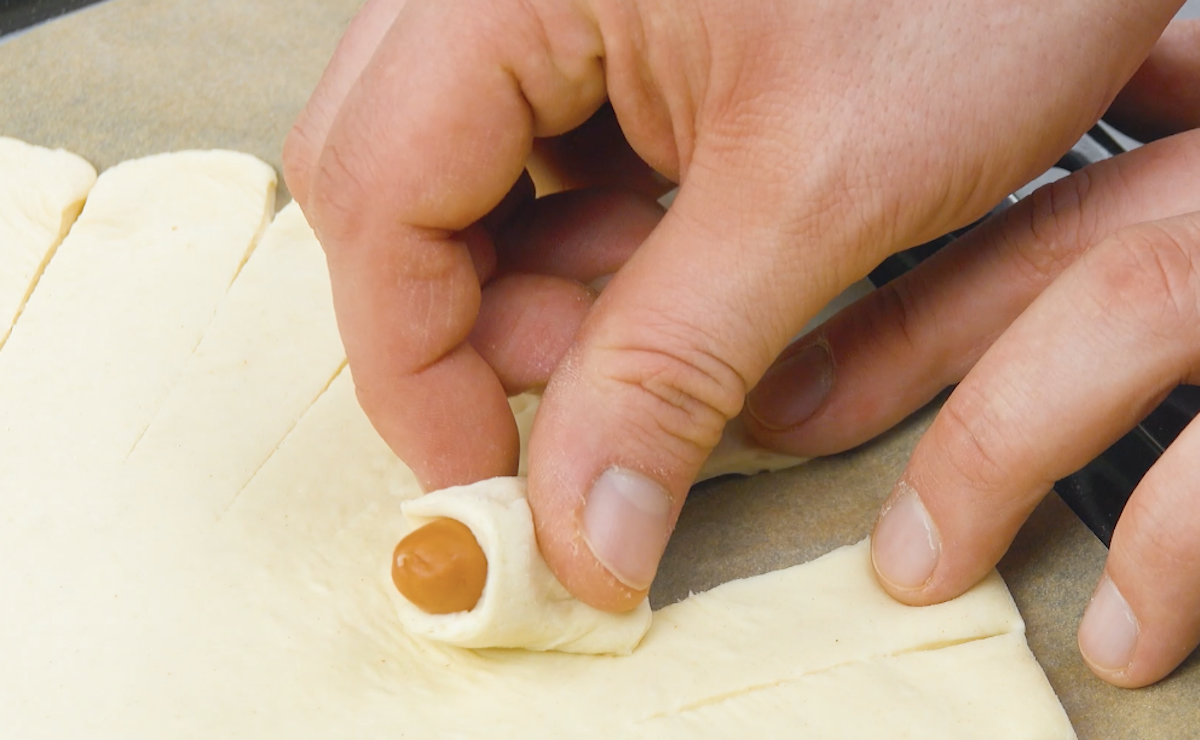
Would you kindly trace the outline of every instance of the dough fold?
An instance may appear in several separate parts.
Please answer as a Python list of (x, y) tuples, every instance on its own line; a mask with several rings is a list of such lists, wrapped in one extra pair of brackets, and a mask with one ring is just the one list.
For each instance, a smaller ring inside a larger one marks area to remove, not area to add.
[(597, 654), (628, 654), (636, 647), (651, 625), (651, 610), (646, 600), (630, 613), (614, 614), (595, 609), (573, 598), (556, 579), (538, 551), (524, 478), (504, 477), (442, 490), (403, 503), (402, 512), (414, 529), (440, 517), (456, 519), (471, 529), (488, 559), (488, 575), (483, 594), (473, 610), (446, 615), (429, 615), (402, 598), (398, 600), (398, 613), (404, 628), (412, 634), (466, 648), (496, 647)]

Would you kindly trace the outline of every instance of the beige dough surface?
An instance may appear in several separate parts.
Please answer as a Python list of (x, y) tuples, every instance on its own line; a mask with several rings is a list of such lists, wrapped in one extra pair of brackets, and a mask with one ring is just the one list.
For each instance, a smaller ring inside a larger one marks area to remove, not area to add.
[(1025, 643), (1020, 615), (995, 573), (961, 599), (928, 608), (903, 607), (885, 595), (872, 577), (866, 543), (836, 551), (809, 564), (727, 584), (660, 610), (637, 651), (625, 657), (452, 647), (407, 634), (396, 617), (400, 598), (389, 582), (387, 555), (408, 527), (399, 504), (420, 494), (413, 477), (376, 435), (358, 407), (336, 335), (321, 251), (295, 208), (285, 209), (263, 233), (275, 179), (269, 169), (247, 156), (228, 153), (179, 153), (125, 163), (102, 174), (78, 220), (48, 265), (0, 355), (0, 589), (0, 716), (7, 734), (20, 738), (503, 737), (537, 738), (788, 737), (1070, 738), (1071, 728)]
[(4, 344), (10, 330), (45, 265), (77, 216), (96, 178), (96, 171), (88, 162), (71, 153), (34, 146), (15, 139), (0, 136), (0, 277), (0, 347)]

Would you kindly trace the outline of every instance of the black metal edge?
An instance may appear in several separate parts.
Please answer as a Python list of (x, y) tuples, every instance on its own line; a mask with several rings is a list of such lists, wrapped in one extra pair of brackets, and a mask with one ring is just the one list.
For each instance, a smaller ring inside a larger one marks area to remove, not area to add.
[(66, 14), (103, 0), (0, 0), (0, 37), (8, 34)]

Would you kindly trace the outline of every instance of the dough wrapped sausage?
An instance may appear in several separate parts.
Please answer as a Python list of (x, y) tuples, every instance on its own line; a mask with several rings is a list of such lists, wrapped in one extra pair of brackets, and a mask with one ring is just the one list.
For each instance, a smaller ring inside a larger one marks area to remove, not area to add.
[(401, 510), (414, 529), (441, 517), (460, 521), (472, 531), (488, 561), (487, 579), (479, 601), (472, 610), (440, 615), (426, 613), (400, 596), (397, 601), (400, 620), (408, 633), (458, 646), (470, 648), (498, 647), (599, 654), (628, 654), (638, 645), (651, 624), (651, 610), (646, 600), (630, 612), (615, 614), (595, 609), (573, 598), (553, 575), (537, 548), (531, 511), (526, 500), (525, 478), (503, 477), (437, 491), (404, 503)]

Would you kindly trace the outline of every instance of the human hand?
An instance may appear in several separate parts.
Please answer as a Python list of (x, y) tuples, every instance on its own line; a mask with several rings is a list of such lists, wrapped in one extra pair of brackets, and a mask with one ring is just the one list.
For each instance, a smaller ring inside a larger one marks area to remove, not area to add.
[[(753, 385), (810, 315), (887, 255), (974, 220), (1010, 190), (1046, 168), (1089, 127), (1144, 56), (1180, 2), (1130, 4), (1123, 0), (1012, 3), (872, 0), (648, 2), (593, 1), (370, 0), (353, 24), (286, 144), (286, 180), (327, 251), (338, 319), (362, 406), (378, 430), (428, 489), (515, 472), (517, 439), (504, 391), (548, 382), (530, 446), (529, 496), (542, 552), (559, 579), (584, 602), (606, 609), (629, 609), (644, 597), (693, 476)], [(682, 188), (662, 222), (650, 203), (628, 194), (589, 190), (534, 202), (521, 172), (537, 138), (561, 136), (587, 121), (608, 100), (632, 151)], [(616, 270), (600, 299), (583, 283)]]
[[(1179, 383), (1200, 382), (1200, 138), (1200, 129), (1175, 136), (1087, 168), (1038, 192), (959, 240), (913, 271), (847, 309), (788, 352), (825, 359), (826, 368), (789, 373), (786, 357), (748, 399), (748, 428), (761, 442), (797, 454), (823, 454), (849, 448), (891, 426), (952, 383), (959, 383), (916, 448), (875, 529), (872, 554), (881, 582), (894, 596), (913, 605), (940, 602), (964, 592), (995, 565), (1026, 518), (1055, 481), (1077, 470), (1126, 432)], [(1079, 644), (1085, 660), (1100, 677), (1119, 686), (1140, 687), (1166, 676), (1200, 641), (1200, 462), (1200, 421), (1180, 436), (1138, 486), (1116, 528), (1104, 574), (1079, 629)], [(1145, 131), (1169, 132), (1172, 126), (1200, 126), (1200, 96), (1153, 99), (1164, 79), (1200, 81), (1200, 23), (1175, 24), (1122, 97), (1121, 117)], [(804, 394), (803, 385), (829, 389), (815, 414), (795, 424), (779, 415), (780, 399)]]

